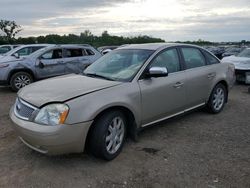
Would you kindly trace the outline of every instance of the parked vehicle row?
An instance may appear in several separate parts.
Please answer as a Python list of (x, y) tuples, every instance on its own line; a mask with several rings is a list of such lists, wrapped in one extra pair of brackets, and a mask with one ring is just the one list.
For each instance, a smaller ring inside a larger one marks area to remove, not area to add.
[[(40, 81), (27, 86), (19, 91), (16, 101), (10, 112), (10, 116), (14, 124), (14, 128), (17, 132), (22, 142), (32, 149), (45, 154), (82, 153), (87, 143), (90, 150), (95, 156), (108, 160), (114, 159), (121, 152), (127, 134), (134, 138), (140, 129), (200, 107), (207, 107), (212, 114), (221, 112), (228, 98), (228, 93), (234, 82), (234, 66), (229, 63), (222, 63), (212, 54), (200, 47), (190, 45), (158, 43), (160, 44), (126, 45), (110, 52), (96, 61), (85, 69), (84, 74), (72, 74)], [(89, 56), (86, 48), (70, 48), (62, 46), (46, 47), (34, 53), (33, 67), (37, 67), (36, 74), (47, 65), (54, 62), (53, 57), (58, 60), (70, 56), (75, 56), (86, 52)], [(46, 72), (60, 69), (48, 68)]]
[(10, 85), (13, 91), (17, 91), (23, 87), (35, 81), (47, 78), (66, 74), (75, 73), (81, 73), (89, 65), (96, 60), (102, 56), (97, 50), (92, 47), (88, 45), (46, 45), (33, 45), (21, 46), (10, 52), (0, 59), (0, 84), (5, 85)]
[(227, 47), (223, 46), (208, 46), (204, 48), (206, 49), (216, 56), (217, 58), (222, 59), (224, 57), (230, 56), (232, 55), (236, 55), (243, 51), (246, 48), (244, 47), (236, 47), (234, 46), (230, 47), (232, 46)]

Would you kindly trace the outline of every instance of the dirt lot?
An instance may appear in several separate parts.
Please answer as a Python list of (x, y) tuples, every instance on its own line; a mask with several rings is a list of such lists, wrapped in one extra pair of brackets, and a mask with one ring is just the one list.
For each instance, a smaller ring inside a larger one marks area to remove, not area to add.
[(9, 108), (14, 102), (16, 94), (11, 92), (6, 88), (0, 88), (0, 187), (108, 187), (206, 187), (210, 188), (221, 187), (250, 187), (250, 95), (247, 91), (247, 86), (236, 85), (230, 94), (228, 103), (223, 112), (217, 115), (211, 115), (202, 110), (197, 111), (178, 118), (144, 130), (139, 136), (139, 141), (135, 143), (129, 140), (126, 142), (124, 150), (114, 161), (106, 162), (100, 160), (86, 154), (77, 154), (51, 157), (40, 154), (26, 147), (17, 137), (11, 126), (11, 122), (8, 115)]

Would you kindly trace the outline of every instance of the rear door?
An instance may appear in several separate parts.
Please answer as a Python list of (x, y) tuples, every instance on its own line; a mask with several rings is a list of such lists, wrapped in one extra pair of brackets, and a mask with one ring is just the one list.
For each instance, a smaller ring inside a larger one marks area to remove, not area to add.
[(81, 48), (65, 48), (64, 51), (65, 69), (65, 73), (67, 74), (74, 73), (78, 74), (83, 72), (83, 71), (90, 63), (89, 58), (88, 60), (87, 55), (85, 49)]
[(181, 53), (185, 64), (186, 70), (186, 75), (187, 97), (187, 108), (191, 108), (199, 106), (199, 105), (203, 105), (207, 99), (208, 94), (210, 91), (211, 86), (216, 75), (216, 72), (211, 67), (207, 65), (205, 57), (199, 48), (191, 47), (181, 47)]
[(36, 69), (37, 77), (40, 78), (44, 78), (62, 75), (65, 74), (65, 68), (64, 61), (62, 57), (62, 49), (60, 48), (55, 48), (57, 49), (52, 49), (44, 53), (37, 59), (36, 64)]
[(166, 118), (179, 113), (185, 109), (186, 97), (186, 80), (185, 71), (183, 71), (180, 64), (180, 60), (179, 55), (177, 49), (173, 48), (169, 49), (163, 51), (156, 56), (150, 65), (150, 67), (165, 67), (168, 69), (169, 75), (165, 77), (155, 78), (144, 78), (139, 80), (139, 86), (141, 90), (142, 108), (142, 121), (143, 127), (155, 121)]

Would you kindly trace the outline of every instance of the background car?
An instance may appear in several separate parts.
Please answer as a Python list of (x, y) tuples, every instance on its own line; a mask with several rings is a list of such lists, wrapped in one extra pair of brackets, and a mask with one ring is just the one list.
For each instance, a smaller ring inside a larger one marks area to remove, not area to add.
[(137, 132), (143, 128), (201, 107), (206, 107), (210, 112), (215, 114), (221, 112), (228, 99), (228, 93), (234, 82), (234, 68), (233, 64), (221, 63), (214, 55), (199, 47), (190, 45), (158, 43), (160, 44), (153, 44), (128, 45), (117, 49), (103, 56), (88, 67), (82, 75), (73, 74), (49, 79), (32, 84), (22, 89), (18, 94), (17, 100), (10, 113), (14, 128), (24, 144), (37, 151), (46, 154), (58, 154), (83, 152), (86, 144), (95, 156), (108, 160), (114, 159), (121, 151), (124, 144), (126, 135), (136, 138)]
[[(75, 73), (82, 73), (85, 68), (101, 56), (99, 52), (92, 47), (88, 45), (81, 46), (77, 45), (48, 45), (47, 47), (39, 50), (24, 58), (20, 58), (14, 57), (14, 59), (8, 61), (4, 61), (0, 60), (0, 84), (5, 85), (10, 85), (13, 91), (17, 91), (22, 88), (34, 81), (47, 78), (66, 74)], [(34, 46), (28, 46), (18, 50), (17, 52), (23, 51), (27, 51), (34, 48)], [(42, 47), (37, 45), (36, 44), (35, 48)]]
[(0, 56), (10, 51), (19, 46), (21, 45), (0, 45)]
[(49, 44), (31, 44), (29, 45), (22, 45), (18, 47), (14, 48), (14, 49), (6, 53), (1, 56), (0, 57), (0, 63), (2, 62), (6, 62), (13, 61), (18, 59), (29, 55), (42, 48), (49, 46)]
[(221, 46), (217, 47), (208, 47), (204, 49), (206, 49), (216, 56), (217, 58), (222, 59), (222, 54), (225, 52), (225, 48)]
[(240, 82), (244, 82), (246, 84), (250, 84), (250, 48), (247, 48), (241, 52), (237, 55), (230, 56), (228, 57), (224, 57), (222, 60), (222, 62), (228, 62), (234, 64), (235, 68), (236, 80)]

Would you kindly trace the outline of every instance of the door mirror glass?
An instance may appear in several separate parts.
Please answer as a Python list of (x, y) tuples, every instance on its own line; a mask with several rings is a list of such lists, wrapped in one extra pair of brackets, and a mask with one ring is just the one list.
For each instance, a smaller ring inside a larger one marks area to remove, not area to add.
[(152, 67), (149, 69), (148, 76), (151, 77), (163, 77), (168, 76), (168, 71), (166, 67)]

